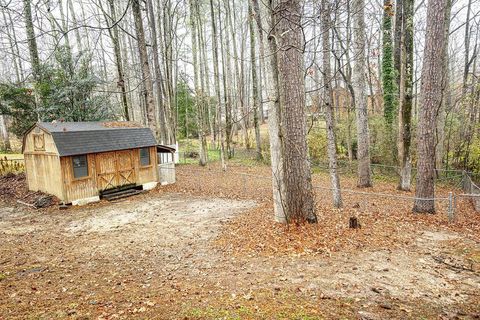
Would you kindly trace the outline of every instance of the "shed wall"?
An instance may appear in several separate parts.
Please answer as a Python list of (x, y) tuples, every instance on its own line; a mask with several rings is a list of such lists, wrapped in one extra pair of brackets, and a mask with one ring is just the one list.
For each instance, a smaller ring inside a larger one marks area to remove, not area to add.
[(136, 170), (137, 182), (139, 185), (151, 182), (158, 182), (157, 162), (157, 158), (156, 147), (150, 147), (150, 165), (143, 168), (140, 164), (140, 149), (133, 149), (134, 154), (133, 157)]
[[(50, 134), (39, 128), (30, 131), (25, 137), (23, 149), (24, 154), (26, 175), (29, 190), (45, 192), (56, 196), (61, 199), (63, 196), (63, 192), (60, 161), (53, 138)], [(35, 137), (37, 137), (37, 141), (35, 141)]]
[(26, 174), (29, 190), (36, 191), (42, 191), (54, 195), (60, 199), (63, 199), (63, 190), (62, 185), (60, 160), (57, 155), (52, 154), (24, 153)]
[(83, 178), (75, 179), (73, 175), (72, 158), (71, 156), (61, 158), (62, 174), (64, 178), (64, 183), (65, 195), (64, 202), (69, 203), (76, 200), (90, 198), (98, 195), (98, 190), (96, 181), (96, 177), (95, 154), (87, 154), (88, 170), (88, 176)]

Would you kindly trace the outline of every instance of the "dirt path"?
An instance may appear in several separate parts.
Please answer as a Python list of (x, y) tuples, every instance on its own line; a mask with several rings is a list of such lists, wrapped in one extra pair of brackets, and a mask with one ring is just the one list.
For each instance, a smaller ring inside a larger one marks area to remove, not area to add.
[(153, 318), (163, 319), (214, 318), (238, 319), (251, 318), (279, 319), (346, 318), (379, 319), (392, 318), (474, 318), (480, 311), (480, 275), (477, 265), (468, 265), (464, 252), (480, 251), (479, 243), (469, 240), (454, 232), (427, 230), (411, 235), (416, 240), (398, 249), (359, 250), (356, 254), (340, 252), (329, 255), (256, 256), (227, 254), (214, 245), (214, 241), (231, 219), (256, 206), (255, 201), (209, 198), (180, 194), (150, 193), (112, 204), (103, 203), (64, 211), (38, 212), (19, 207), (0, 206), (0, 319), (43, 319), (66, 318), (78, 319)]

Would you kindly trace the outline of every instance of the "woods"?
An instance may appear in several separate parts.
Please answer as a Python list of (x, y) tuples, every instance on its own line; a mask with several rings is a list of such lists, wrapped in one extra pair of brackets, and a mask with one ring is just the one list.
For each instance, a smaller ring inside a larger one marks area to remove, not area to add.
[(406, 0), (376, 2), (363, 0), (323, 1), (267, 1), (168, 0), (126, 1), (46, 1), (17, 0), (0, 3), (2, 14), (2, 63), (0, 69), (0, 128), (3, 150), (17, 149), (16, 142), (35, 121), (133, 120), (149, 126), (161, 144), (195, 141), (200, 166), (209, 165), (212, 150), (218, 151), (223, 170), (234, 160), (236, 150), (254, 150), (256, 163), (268, 163), (272, 169), (272, 186), (275, 203), (275, 220), (282, 222), (315, 222), (320, 212), (315, 212), (310, 171), (323, 163), (330, 171), (333, 207), (342, 207), (341, 183), (339, 165), (346, 162), (355, 167), (358, 188), (373, 187), (372, 165), (392, 166), (398, 178), (398, 189), (407, 192), (414, 189), (416, 197), (411, 209), (416, 212), (435, 212), (435, 182), (444, 170), (480, 171), (478, 54), (479, 24), (479, 4), (475, 1), (441, 1), (417, 2)]
[(480, 0), (0, 0), (0, 319), (478, 319), (480, 311)]

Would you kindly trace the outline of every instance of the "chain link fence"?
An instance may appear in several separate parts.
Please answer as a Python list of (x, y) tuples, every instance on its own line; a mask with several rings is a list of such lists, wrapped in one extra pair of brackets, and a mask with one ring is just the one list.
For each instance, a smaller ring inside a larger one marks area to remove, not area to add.
[[(231, 167), (226, 171), (207, 168), (193, 168), (189, 167), (188, 170), (179, 170), (177, 177), (180, 183), (188, 181), (186, 187), (193, 191), (212, 194), (218, 196), (226, 195), (240, 198), (257, 199), (272, 199), (272, 176), (266, 172), (259, 174), (244, 172), (245, 168), (241, 167)], [(345, 182), (345, 187), (340, 189), (344, 207), (366, 212), (370, 212), (382, 214), (390, 214), (396, 210), (411, 210), (415, 200), (431, 200), (435, 201), (436, 212), (443, 215), (447, 216), (449, 221), (454, 221), (456, 217), (456, 211), (459, 207), (457, 201), (460, 195), (443, 189), (433, 198), (426, 199), (416, 198), (413, 194), (391, 188), (391, 184), (387, 184), (378, 188), (356, 189), (350, 180)], [(323, 207), (332, 207), (332, 191), (329, 174), (315, 173), (313, 177), (313, 185), (316, 201)], [(383, 187), (388, 185), (390, 189)]]

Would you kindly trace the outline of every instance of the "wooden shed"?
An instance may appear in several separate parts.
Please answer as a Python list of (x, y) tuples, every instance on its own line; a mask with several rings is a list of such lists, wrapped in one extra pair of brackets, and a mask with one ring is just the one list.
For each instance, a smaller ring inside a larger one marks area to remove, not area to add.
[(23, 151), (25, 159), (25, 169), (29, 189), (33, 191), (42, 191), (56, 196), (65, 203), (82, 204), (99, 200), (101, 195), (107, 191), (134, 188), (147, 190), (155, 187), (159, 180), (157, 165), (157, 145), (154, 137), (150, 129), (133, 122), (57, 122), (53, 123), (39, 122), (27, 131), (23, 139)]

